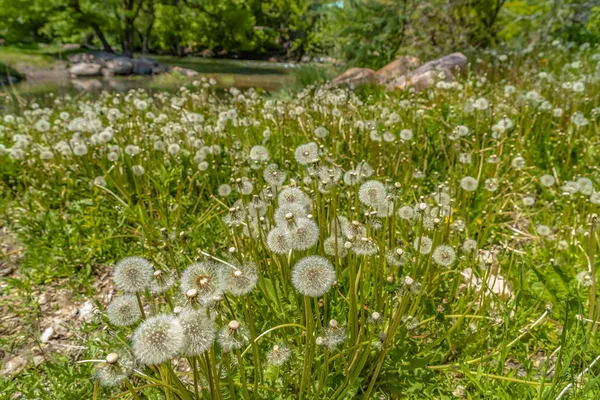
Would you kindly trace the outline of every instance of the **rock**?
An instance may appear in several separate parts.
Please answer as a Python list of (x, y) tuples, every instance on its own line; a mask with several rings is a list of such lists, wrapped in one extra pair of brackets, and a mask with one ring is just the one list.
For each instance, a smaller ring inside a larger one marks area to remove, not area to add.
[(110, 75), (130, 75), (133, 71), (133, 60), (127, 57), (118, 57), (113, 59), (106, 62), (105, 69)]
[(72, 81), (71, 79), (71, 84), (80, 90), (85, 90), (85, 91), (102, 89), (103, 85), (103, 84), (100, 80), (96, 79), (73, 79)]
[(94, 306), (92, 302), (88, 300), (87, 300), (80, 306), (78, 311), (80, 319), (84, 321), (88, 322), (92, 320), (94, 316)]
[(436, 70), (431, 69), (426, 71), (414, 71), (406, 75), (404, 75), (392, 80), (386, 88), (392, 90), (397, 89), (405, 90), (404, 89), (414, 88), (417, 92), (433, 86), (437, 81), (454, 82), (454, 77), (449, 69), (441, 68)]
[(165, 73), (168, 71), (167, 67), (164, 66), (164, 65), (157, 63), (152, 67), (152, 73), (153, 75), (157, 75)]
[(67, 43), (62, 45), (64, 51), (65, 49), (66, 51), (80, 49), (81, 47), (81, 45), (76, 43)]
[(194, 70), (186, 68), (178, 67), (180, 66), (176, 66), (171, 69), (171, 72), (174, 72), (182, 75), (188, 77), (192, 77), (198, 75), (198, 72)]
[(375, 84), (379, 82), (379, 78), (376, 72), (368, 68), (351, 68), (331, 81), (331, 86), (348, 85), (354, 87), (365, 84)]
[(115, 58), (118, 57), (117, 55), (112, 53), (104, 52), (98, 51), (100, 52), (90, 52), (73, 54), (68, 56), (69, 63), (74, 64), (87, 63), (98, 64), (104, 66), (106, 62)]
[(40, 341), (43, 343), (48, 343), (48, 342), (54, 333), (54, 329), (51, 327), (47, 327), (49, 328), (46, 328), (40, 337)]
[(100, 64), (88, 63), (80, 63), (74, 65), (69, 68), (69, 73), (74, 77), (85, 77), (96, 76), (101, 75), (101, 70), (102, 66)]
[(454, 73), (462, 73), (466, 72), (468, 61), (466, 57), (461, 53), (452, 53), (452, 54), (430, 61), (422, 65), (413, 71), (398, 77), (388, 82), (387, 88), (391, 90), (396, 89), (405, 89), (412, 87), (416, 90), (422, 90), (432, 86), (436, 80), (442, 80), (451, 83), (454, 79)]
[(140, 58), (142, 59), (134, 59), (132, 60), (133, 66), (133, 73), (137, 75), (151, 75), (152, 73), (153, 67), (158, 64), (151, 60), (144, 58)]
[(391, 62), (377, 71), (378, 76), (381, 83), (385, 83), (393, 79), (406, 74), (418, 68), (421, 63), (419, 59), (415, 57), (409, 56), (403, 56)]
[(27, 364), (27, 358), (22, 355), (18, 355), (7, 361), (3, 366), (2, 375), (16, 375), (24, 369)]

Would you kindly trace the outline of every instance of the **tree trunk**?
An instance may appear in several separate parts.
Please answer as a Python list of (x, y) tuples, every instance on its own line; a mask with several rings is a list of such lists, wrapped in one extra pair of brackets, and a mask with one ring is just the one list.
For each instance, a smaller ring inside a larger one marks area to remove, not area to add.
[(125, 18), (125, 26), (123, 46), (123, 54), (128, 57), (133, 57), (134, 45), (134, 36), (135, 32), (133, 24), (133, 20), (130, 18)]
[(94, 22), (92, 22), (91, 25), (96, 35), (101, 42), (103, 47), (104, 51), (112, 53), (114, 52), (103, 33), (99, 26)]

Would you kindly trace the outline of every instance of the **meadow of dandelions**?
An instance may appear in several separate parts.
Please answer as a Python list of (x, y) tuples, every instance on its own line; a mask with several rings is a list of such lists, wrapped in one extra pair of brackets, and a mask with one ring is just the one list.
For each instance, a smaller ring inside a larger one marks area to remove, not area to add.
[[(83, 368), (93, 362), (97, 394), (173, 399), (462, 398), (554, 398), (577, 377), (565, 393), (597, 394), (592, 375), (581, 373), (597, 355), (596, 330), (599, 309), (596, 289), (597, 215), (600, 198), (598, 106), (599, 50), (588, 45), (578, 48), (556, 42), (548, 48), (501, 54), (491, 52), (473, 60), (472, 74), (453, 83), (441, 81), (422, 93), (311, 87), (292, 95), (269, 95), (256, 90), (216, 92), (208, 81), (198, 81), (173, 93), (137, 91), (80, 98), (55, 97), (47, 107), (32, 102), (4, 116), (0, 124), (2, 182), (20, 204), (11, 214), (18, 226), (28, 224), (41, 209), (64, 210), (66, 222), (92, 215), (89, 227), (80, 225), (73, 264), (96, 261), (113, 264), (113, 282), (119, 293), (98, 315), (106, 332), (103, 348), (78, 365)], [(96, 240), (103, 237), (115, 245), (99, 253)], [(484, 393), (482, 384), (496, 385), (497, 394)]]

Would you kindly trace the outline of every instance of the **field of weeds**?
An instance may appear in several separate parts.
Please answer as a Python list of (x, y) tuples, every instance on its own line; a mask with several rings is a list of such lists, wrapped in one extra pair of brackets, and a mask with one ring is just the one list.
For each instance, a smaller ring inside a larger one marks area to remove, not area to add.
[(24, 102), (9, 96), (0, 121), (0, 206), (3, 228), (0, 341), (3, 373), (0, 391), (6, 399), (467, 399), (597, 399), (599, 295), (597, 288), (598, 210), (600, 202), (599, 49), (588, 46), (574, 48), (557, 43), (523, 52), (483, 53), (471, 60), (471, 75), (454, 83), (442, 82), (423, 92), (388, 92), (372, 87), (327, 89), (314, 85), (294, 93), (266, 93), (260, 90), (214, 90), (215, 81), (199, 80), (172, 93), (145, 90), (76, 97), (52, 97)]

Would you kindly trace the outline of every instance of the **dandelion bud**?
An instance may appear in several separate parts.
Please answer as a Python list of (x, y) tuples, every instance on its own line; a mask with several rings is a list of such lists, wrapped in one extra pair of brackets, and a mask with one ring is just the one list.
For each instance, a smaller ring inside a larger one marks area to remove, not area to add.
[(393, 283), (394, 279), (394, 277), (392, 276), (388, 276), (387, 275), (386, 280), (389, 283)]
[(116, 353), (109, 353), (106, 358), (106, 362), (109, 364), (116, 364), (118, 360), (118, 354)]

